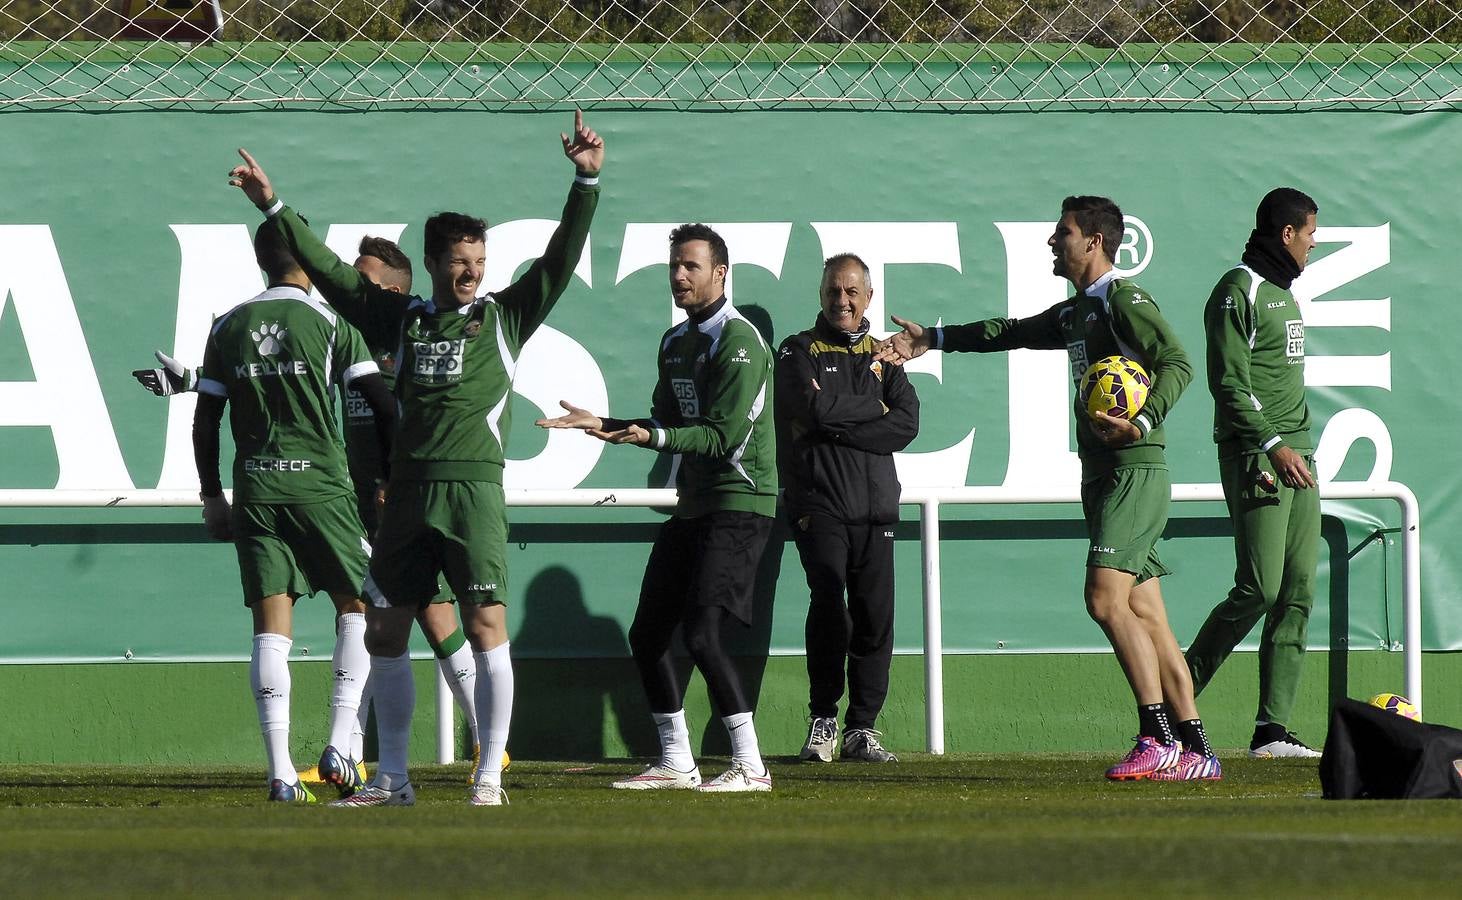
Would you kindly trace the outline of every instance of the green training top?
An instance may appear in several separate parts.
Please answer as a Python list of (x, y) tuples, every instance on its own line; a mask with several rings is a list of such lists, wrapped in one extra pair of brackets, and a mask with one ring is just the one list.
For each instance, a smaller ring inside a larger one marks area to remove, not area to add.
[(702, 323), (684, 322), (666, 331), (660, 343), (658, 380), (653, 393), (650, 428), (652, 449), (679, 454), (675, 468), (678, 516), (693, 517), (720, 510), (744, 511), (770, 517), (775, 515), (777, 484), (774, 430), (769, 394), (772, 353), (753, 324), (741, 316), (728, 300), (722, 300), (720, 308)]
[(269, 213), (291, 244), (297, 259), (321, 292), (346, 319), (360, 329), (370, 346), (396, 347), (396, 394), (402, 412), (391, 458), (392, 480), (459, 480), (501, 483), (504, 465), (503, 437), (509, 432), (512, 381), (520, 351), (566, 289), (583, 248), (598, 198), (598, 179), (580, 177), (572, 187), (559, 224), (542, 255), (510, 286), (460, 307), (439, 307), (431, 300), (385, 290), (365, 278), (326, 247), (292, 209), (282, 206)]
[(1222, 456), (1269, 451), (1283, 445), (1305, 454), (1314, 450), (1305, 388), (1304, 322), (1292, 293), (1267, 280), (1242, 264), (1226, 272), (1214, 288), (1204, 310), (1209, 388), (1215, 401), (1214, 439)]
[[(1185, 351), (1149, 293), (1109, 271), (1084, 291), (1058, 303), (1039, 314), (1021, 319), (993, 318), (974, 323), (934, 329), (933, 349), (960, 352), (989, 352), (1019, 349), (1066, 349), (1072, 380), (1078, 391), (1073, 406), (1083, 482), (1123, 465), (1163, 466), (1165, 439), (1162, 424), (1194, 375)], [(1143, 365), (1153, 382), (1147, 401), (1133, 420), (1143, 435), (1133, 443), (1115, 449), (1101, 442), (1079, 396), (1080, 379), (1090, 364), (1112, 355), (1123, 355)]]
[(207, 341), (197, 391), (227, 400), (236, 450), (233, 471), (234, 503), (311, 503), (353, 494), (340, 438), (331, 384), (349, 385), (355, 378), (378, 370), (360, 334), (329, 308), (298, 288), (285, 286), (269, 289), (216, 319)]

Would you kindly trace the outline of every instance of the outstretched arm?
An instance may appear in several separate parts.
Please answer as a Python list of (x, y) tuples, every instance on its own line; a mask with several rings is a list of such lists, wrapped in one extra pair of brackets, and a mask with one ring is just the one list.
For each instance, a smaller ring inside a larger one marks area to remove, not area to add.
[(881, 343), (875, 360), (901, 365), (931, 349), (949, 352), (1000, 352), (1018, 349), (1061, 349), (1066, 345), (1059, 328), (1058, 309), (1063, 304), (1058, 304), (1038, 314), (1020, 319), (997, 317), (966, 324), (930, 328), (895, 316), (892, 320), (904, 330)]
[(197, 370), (185, 368), (180, 362), (158, 350), (154, 352), (161, 368), (132, 370), (132, 375), (142, 386), (157, 396), (167, 396), (196, 390), (197, 382)]
[(874, 361), (901, 366), (906, 362), (924, 354), (931, 348), (932, 331), (918, 323), (892, 316), (892, 320), (903, 329), (877, 345)]
[(608, 443), (621, 444), (649, 445), (650, 434), (645, 428), (634, 422), (606, 419), (561, 399), (560, 406), (567, 411), (566, 415), (553, 418), (540, 418), (534, 422), (539, 427), (550, 429), (571, 429), (580, 430)]

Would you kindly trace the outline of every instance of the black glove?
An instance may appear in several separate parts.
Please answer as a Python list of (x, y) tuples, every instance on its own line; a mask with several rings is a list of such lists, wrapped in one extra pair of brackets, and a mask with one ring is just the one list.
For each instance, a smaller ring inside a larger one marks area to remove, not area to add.
[(197, 372), (184, 368), (182, 364), (160, 351), (155, 351), (155, 355), (162, 367), (155, 369), (144, 369), (134, 370), (132, 374), (142, 386), (158, 396), (168, 396), (197, 389)]

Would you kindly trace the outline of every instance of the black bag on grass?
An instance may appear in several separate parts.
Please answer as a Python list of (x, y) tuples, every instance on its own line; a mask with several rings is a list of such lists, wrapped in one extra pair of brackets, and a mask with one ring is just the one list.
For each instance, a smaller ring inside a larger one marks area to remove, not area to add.
[(1462, 798), (1462, 730), (1439, 725), (1418, 722), (1356, 700), (1342, 699), (1333, 711), (1319, 769), (1323, 795), (1327, 799), (1395, 799)]

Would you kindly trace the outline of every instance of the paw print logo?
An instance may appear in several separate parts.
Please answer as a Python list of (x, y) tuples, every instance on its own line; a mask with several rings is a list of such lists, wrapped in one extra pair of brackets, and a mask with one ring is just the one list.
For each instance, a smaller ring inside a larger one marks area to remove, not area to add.
[(257, 331), (250, 332), (252, 338), (255, 342), (258, 352), (263, 356), (270, 357), (275, 355), (282, 349), (283, 341), (287, 334), (287, 329), (277, 323), (265, 323), (259, 327)]

